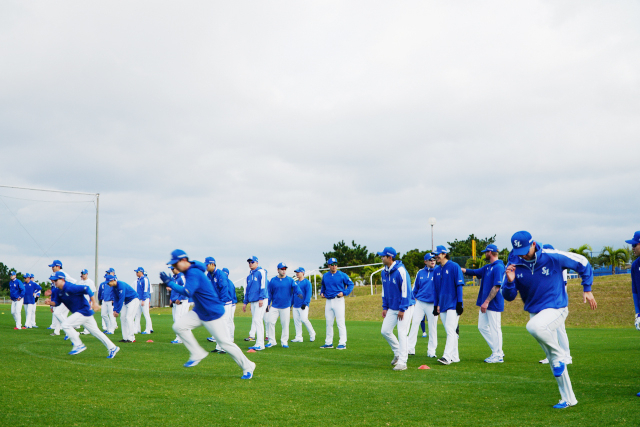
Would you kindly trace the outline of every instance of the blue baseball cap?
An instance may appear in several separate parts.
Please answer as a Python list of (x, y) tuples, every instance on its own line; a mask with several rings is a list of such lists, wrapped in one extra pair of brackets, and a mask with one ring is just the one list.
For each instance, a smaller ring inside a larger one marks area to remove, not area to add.
[(115, 273), (115, 270), (112, 268), (110, 268), (107, 270), (106, 271), (107, 275), (109, 273)]
[(62, 267), (62, 265), (61, 261), (57, 260), (55, 260), (48, 266), (51, 267), (58, 266)]
[(485, 249), (481, 251), (481, 253), (490, 252), (499, 252), (499, 251), (497, 246), (493, 244), (489, 244)]
[(87, 269), (84, 269), (81, 271), (81, 275), (86, 274), (88, 274), (88, 270)]
[(330, 258), (327, 262), (328, 265), (337, 264), (337, 259), (335, 258)]
[(428, 261), (435, 257), (434, 253), (432, 252), (425, 254), (424, 259), (426, 261)]
[(278, 264), (277, 269), (286, 269), (288, 268), (286, 264), (282, 262)]
[(186, 258), (188, 259), (189, 258), (187, 254), (187, 253), (182, 250), (178, 249), (175, 249), (171, 254), (171, 259), (167, 264), (167, 265), (171, 265), (175, 264), (182, 259)]
[(529, 251), (529, 247), (533, 241), (533, 239), (530, 233), (526, 231), (518, 231), (511, 237), (511, 241), (513, 249), (513, 253), (518, 256), (526, 255)]
[(378, 256), (390, 256), (394, 258), (397, 256), (397, 252), (394, 248), (390, 247), (385, 247), (382, 251), (377, 253)]
[(555, 250), (555, 249), (552, 245), (548, 244), (544, 244), (542, 247), (544, 248), (542, 249), (548, 249)]
[(16, 272), (12, 270), (10, 273), (10, 276), (16, 276)]
[(438, 245), (434, 251), (432, 252), (434, 255), (438, 255), (444, 253), (444, 254), (449, 253), (449, 251), (446, 247), (442, 245)]
[(297, 273), (299, 272), (304, 273), (307, 271), (303, 268), (303, 267), (299, 267), (295, 270), (293, 271)]
[(204, 264), (206, 265), (211, 264), (216, 264), (216, 261), (214, 257), (206, 257), (205, 260)]
[(624, 241), (628, 244), (635, 245), (640, 243), (640, 231), (636, 231), (632, 239), (630, 240), (629, 240)]
[(49, 280), (54, 281), (56, 281), (60, 279), (64, 279), (66, 282), (66, 278), (67, 278), (65, 273), (61, 271), (58, 271), (51, 276), (50, 275)]
[(145, 273), (145, 271), (143, 267), (139, 267), (135, 270), (133, 271), (136, 272), (140, 272)]
[(258, 257), (254, 256), (253, 256), (249, 258), (248, 257), (247, 262), (255, 262), (257, 263), (258, 261)]
[(26, 278), (30, 278), (30, 276), (31, 278), (30, 273), (25, 273), (23, 277), (26, 279)]
[(222, 271), (228, 275), (230, 274), (229, 270), (227, 269), (229, 268), (223, 268)]
[(114, 281), (112, 280), (117, 280), (117, 279), (116, 275), (108, 275), (106, 276), (105, 277), (106, 281), (109, 282)]

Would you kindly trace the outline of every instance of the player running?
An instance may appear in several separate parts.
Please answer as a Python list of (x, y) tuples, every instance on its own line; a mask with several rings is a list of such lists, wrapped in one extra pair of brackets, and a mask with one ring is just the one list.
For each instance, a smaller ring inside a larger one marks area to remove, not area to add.
[(502, 347), (501, 314), (504, 310), (504, 299), (500, 291), (502, 284), (504, 280), (505, 270), (504, 262), (498, 258), (500, 252), (495, 244), (490, 244), (481, 252), (485, 254), (485, 260), (489, 263), (478, 269), (471, 269), (461, 268), (462, 272), (467, 275), (477, 277), (481, 279), (481, 283), (476, 304), (480, 308), (478, 320), (478, 328), (493, 353), (483, 361), (489, 363), (503, 363), (504, 354)]
[(229, 354), (236, 363), (242, 368), (243, 374), (242, 379), (251, 379), (257, 365), (252, 362), (245, 356), (237, 345), (231, 341), (224, 318), (224, 307), (215, 292), (213, 284), (204, 273), (206, 266), (202, 263), (190, 261), (188, 256), (184, 251), (177, 249), (172, 252), (170, 260), (167, 264), (172, 266), (185, 275), (186, 281), (186, 287), (179, 287), (166, 272), (160, 274), (161, 281), (177, 292), (192, 297), (194, 304), (194, 309), (183, 316), (172, 326), (174, 330), (182, 340), (185, 346), (190, 352), (190, 358), (183, 366), (188, 367), (193, 367), (210, 354), (200, 346), (194, 336), (192, 330), (203, 325), (225, 352)]
[[(632, 293), (635, 309), (636, 316), (635, 321), (635, 326), (638, 331), (640, 331), (640, 231), (636, 231), (632, 239), (624, 241), (628, 244), (632, 245), (633, 254), (634, 254), (636, 258), (632, 265), (631, 270)], [(640, 398), (640, 392), (636, 395)]]
[(412, 293), (415, 300), (411, 329), (409, 333), (408, 344), (408, 355), (415, 355), (415, 350), (419, 329), (422, 328), (424, 338), (425, 332), (424, 318), (426, 316), (429, 328), (427, 354), (428, 358), (436, 358), (437, 338), (437, 326), (438, 316), (433, 314), (434, 308), (435, 293), (434, 282), (434, 271), (436, 267), (436, 261), (433, 253), (427, 253), (424, 258), (425, 267), (417, 273)]
[(530, 313), (530, 319), (526, 326), (527, 330), (539, 343), (550, 362), (552, 373), (556, 378), (562, 399), (553, 408), (561, 409), (576, 405), (578, 402), (573, 392), (567, 368), (563, 361), (564, 353), (558, 343), (556, 329), (562, 325), (568, 314), (568, 299), (562, 276), (562, 269), (572, 269), (580, 275), (584, 291), (584, 302), (589, 302), (591, 309), (596, 310), (597, 304), (592, 292), (593, 272), (591, 265), (584, 256), (571, 253), (544, 249), (534, 241), (530, 233), (526, 231), (519, 231), (512, 236), (511, 240), (513, 249), (509, 255), (505, 282), (502, 287), (504, 299), (512, 302), (519, 292), (524, 304), (524, 310)]
[(346, 350), (347, 337), (347, 333), (345, 321), (345, 304), (344, 297), (350, 294), (354, 287), (353, 281), (343, 272), (338, 270), (337, 262), (337, 258), (330, 258), (327, 262), (330, 270), (322, 276), (321, 297), (326, 298), (325, 312), (326, 326), (326, 333), (325, 344), (319, 348), (328, 349), (333, 348), (333, 328), (334, 318), (338, 328), (339, 336), (338, 350)]
[(292, 298), (294, 326), (296, 334), (294, 339), (290, 342), (303, 342), (303, 334), (302, 325), (304, 324), (310, 336), (310, 342), (315, 342), (315, 331), (311, 323), (308, 318), (309, 312), (309, 306), (312, 293), (312, 289), (310, 281), (305, 278), (305, 269), (302, 267), (298, 267), (298, 269), (294, 270), (298, 279), (297, 284), (304, 298), (300, 299), (295, 296)]
[(10, 281), (9, 285), (10, 289), (11, 309), (11, 313), (15, 321), (15, 325), (14, 330), (26, 329), (26, 325), (24, 328), (22, 325), (22, 309), (25, 291), (25, 287), (22, 281), (17, 278), (17, 273), (14, 271), (10, 271)]
[(246, 283), (243, 310), (246, 313), (247, 304), (251, 304), (252, 322), (251, 330), (255, 333), (255, 345), (249, 348), (253, 350), (260, 351), (265, 348), (264, 339), (264, 318), (268, 302), (268, 296), (266, 287), (267, 281), (267, 272), (258, 265), (258, 258), (254, 255), (246, 261), (249, 263), (250, 272), (246, 279)]
[(281, 344), (283, 348), (288, 348), (290, 313), (290, 308), (292, 304), (292, 298), (296, 296), (302, 301), (304, 297), (300, 289), (293, 278), (286, 276), (288, 266), (282, 262), (277, 265), (278, 276), (271, 279), (268, 284), (267, 288), (270, 305), (267, 310), (267, 320), (269, 341), (264, 348), (269, 348), (277, 345), (275, 326), (279, 315), (282, 329), (281, 336)]
[[(408, 356), (408, 335), (414, 309), (415, 301), (411, 289), (411, 278), (401, 260), (395, 260), (397, 253), (393, 247), (385, 247), (382, 252), (378, 252), (385, 267), (381, 273), (382, 277), (382, 317), (384, 318), (381, 329), (381, 333), (391, 347), (394, 357), (391, 363), (395, 371), (407, 370)], [(398, 338), (392, 333), (397, 324)]]

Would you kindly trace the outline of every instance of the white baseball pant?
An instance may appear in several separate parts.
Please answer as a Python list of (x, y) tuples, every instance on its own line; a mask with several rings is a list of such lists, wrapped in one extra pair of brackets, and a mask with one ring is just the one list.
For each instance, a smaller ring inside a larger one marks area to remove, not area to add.
[(108, 329), (108, 332), (114, 333), (116, 328), (118, 330), (118, 326), (116, 318), (114, 315), (113, 308), (113, 301), (107, 301), (107, 309), (109, 317), (109, 325), (110, 329)]
[[(234, 332), (233, 315), (235, 310), (235, 306), (231, 303), (227, 303), (224, 307), (225, 312), (223, 316), (227, 326), (231, 340), (234, 341)], [(222, 350), (221, 346), (216, 343), (216, 350)]]
[(69, 313), (68, 308), (63, 304), (61, 304), (55, 307), (54, 306), (53, 315), (57, 321), (54, 331), (55, 334), (59, 334), (61, 328)]
[(502, 346), (501, 316), (501, 312), (486, 310), (485, 314), (479, 311), (478, 326), (479, 331), (486, 341), (492, 352), (492, 356), (500, 357), (504, 357)]
[[(172, 313), (174, 324), (185, 314), (185, 307), (188, 309), (189, 306), (187, 301), (186, 300), (181, 302), (181, 304), (177, 304), (174, 302), (172, 306)], [(177, 334), (175, 340), (181, 342), (182, 342), (180, 339)]]
[[(559, 346), (557, 330), (564, 322), (568, 314), (568, 307), (557, 309), (550, 308), (542, 310), (538, 313), (530, 313), (530, 319), (526, 326), (527, 330), (539, 343), (548, 358), (550, 367), (553, 372), (553, 363), (564, 361), (565, 353), (563, 349)], [(556, 379), (561, 396), (561, 399), (573, 406), (578, 403), (572, 388), (571, 382), (568, 373), (568, 367), (565, 367), (563, 374)]]
[(36, 316), (35, 318), (36, 310), (36, 304), (27, 304), (25, 305), (26, 309), (26, 313), (25, 326), (30, 327), (35, 327), (36, 325)]
[(80, 313), (74, 313), (63, 321), (62, 327), (67, 336), (69, 336), (74, 348), (83, 345), (79, 334), (75, 328), (80, 326), (84, 326), (85, 330), (89, 331), (91, 335), (95, 336), (109, 351), (116, 347), (114, 343), (100, 330), (93, 316), (86, 316)]
[(343, 297), (335, 298), (326, 300), (325, 310), (326, 326), (326, 332), (325, 345), (333, 345), (333, 337), (334, 333), (333, 328), (334, 318), (338, 328), (339, 338), (339, 345), (346, 345), (347, 339), (347, 333), (345, 321), (345, 302)]
[[(143, 314), (145, 318), (145, 332), (150, 333), (153, 328), (152, 326), (152, 322), (149, 310), (150, 306), (150, 299), (145, 299), (145, 300), (140, 300), (140, 304), (134, 320), (135, 322), (135, 327), (136, 333), (141, 333), (141, 318)], [(141, 304), (144, 301), (144, 305)]]
[(16, 328), (21, 329), (22, 325), (22, 313), (23, 299), (18, 300), (20, 301), (13, 301), (12, 299), (11, 308), (11, 313), (15, 321)]
[[(409, 306), (405, 312), (402, 320), (398, 319), (399, 310), (388, 310), (382, 324), (381, 333), (390, 345), (394, 355), (398, 357), (398, 364), (402, 364), (406, 365), (408, 360), (408, 336), (414, 310), (414, 306)], [(392, 333), (397, 324), (398, 338)]]
[(101, 310), (102, 328), (103, 330), (108, 332), (112, 332), (111, 321), (110, 314), (111, 316), (113, 315), (112, 306), (111, 309), (111, 313), (109, 313), (109, 309), (108, 302), (103, 300), (101, 306)]
[(264, 348), (264, 318), (265, 312), (267, 305), (267, 300), (264, 300), (262, 307), (259, 307), (259, 302), (257, 301), (251, 303), (252, 321), (252, 329), (254, 330), (255, 346), (258, 347)]
[(136, 297), (127, 304), (123, 304), (122, 309), (120, 313), (122, 330), (122, 339), (126, 340), (135, 341), (135, 334), (134, 317), (138, 310), (139, 305), (139, 301)]
[(443, 357), (451, 362), (458, 362), (460, 361), (458, 349), (458, 336), (456, 332), (458, 325), (459, 317), (456, 310), (448, 310), (444, 312), (441, 312), (440, 315), (447, 337)]
[(565, 326), (565, 322), (563, 322), (561, 326), (557, 330), (557, 335), (558, 341), (560, 348), (565, 352), (564, 359), (564, 363), (572, 363), (572, 357), (570, 353), (569, 342)]
[(267, 313), (266, 317), (268, 324), (268, 331), (269, 343), (273, 345), (277, 344), (275, 327), (279, 316), (281, 324), (282, 329), (281, 336), (281, 345), (288, 345), (289, 334), (290, 312), (290, 307), (279, 309), (271, 306), (269, 313)]
[(304, 324), (310, 336), (310, 340), (313, 341), (315, 340), (315, 331), (311, 323), (308, 318), (309, 310), (308, 305), (304, 310), (301, 308), (293, 308), (293, 316), (295, 332), (296, 332), (295, 339), (303, 342), (303, 334), (302, 325)]
[(209, 353), (200, 346), (194, 336), (192, 330), (200, 326), (204, 326), (207, 331), (214, 337), (224, 351), (242, 368), (243, 372), (253, 371), (256, 365), (248, 359), (237, 345), (231, 341), (228, 331), (228, 327), (225, 321), (222, 317), (211, 321), (202, 321), (194, 311), (189, 311), (176, 322), (172, 327), (190, 353), (190, 360), (200, 360), (206, 357)]
[(230, 336), (232, 341), (234, 341), (235, 333), (235, 320), (234, 322), (236, 308), (236, 304), (232, 304), (230, 310), (228, 321)]
[(428, 340), (427, 355), (430, 357), (436, 357), (437, 339), (437, 326), (438, 316), (433, 316), (433, 310), (434, 304), (416, 300), (413, 313), (411, 329), (409, 333), (408, 350), (408, 354), (415, 354), (415, 348), (417, 343), (417, 339), (420, 329), (420, 324), (425, 315), (427, 316), (428, 330)]

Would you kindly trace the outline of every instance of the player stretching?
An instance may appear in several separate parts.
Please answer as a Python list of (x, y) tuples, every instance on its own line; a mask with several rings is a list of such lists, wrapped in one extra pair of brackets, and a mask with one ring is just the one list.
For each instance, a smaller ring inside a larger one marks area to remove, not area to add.
[(275, 326), (279, 315), (282, 329), (281, 338), (281, 344), (283, 348), (289, 348), (288, 344), (290, 316), (290, 308), (292, 304), (292, 297), (296, 296), (302, 301), (303, 295), (300, 289), (294, 280), (290, 277), (286, 277), (287, 265), (281, 262), (277, 265), (278, 272), (278, 276), (271, 279), (267, 287), (270, 304), (267, 315), (268, 331), (269, 341), (264, 348), (268, 348), (277, 345)]
[[(152, 291), (149, 280), (145, 271), (142, 267), (139, 267), (135, 270), (137, 278), (136, 291), (137, 291), (140, 304), (135, 316), (134, 321), (136, 333), (147, 334), (153, 333), (152, 321), (149, 310), (150, 308), (150, 295)], [(141, 331), (141, 318), (143, 314), (145, 318), (145, 330)]]
[(15, 324), (14, 330), (26, 329), (26, 325), (24, 328), (22, 325), (22, 309), (25, 290), (23, 282), (17, 279), (17, 275), (15, 271), (10, 271), (10, 281), (9, 285), (10, 289), (11, 309), (11, 313), (14, 318)]
[(435, 284), (436, 294), (433, 315), (440, 314), (447, 337), (443, 357), (437, 361), (446, 365), (460, 361), (458, 349), (458, 341), (459, 337), (457, 331), (458, 327), (459, 317), (463, 312), (463, 295), (462, 288), (464, 281), (461, 268), (457, 263), (449, 260), (449, 252), (444, 246), (439, 245), (433, 253), (437, 255), (437, 259), (441, 267), (435, 270)]
[(37, 328), (35, 319), (36, 309), (36, 303), (42, 289), (40, 285), (35, 282), (33, 274), (28, 273), (24, 275), (25, 281), (24, 285), (25, 289), (24, 298), (24, 304), (26, 316), (25, 321), (25, 326), (28, 328)]
[(186, 276), (186, 287), (179, 287), (166, 272), (160, 274), (161, 280), (168, 286), (177, 292), (192, 297), (194, 304), (194, 309), (183, 316), (172, 326), (174, 330), (182, 340), (185, 346), (190, 352), (190, 358), (183, 366), (192, 367), (198, 365), (209, 353), (200, 346), (194, 336), (192, 330), (203, 325), (225, 352), (229, 354), (236, 363), (242, 368), (243, 374), (242, 379), (251, 379), (256, 365), (247, 358), (236, 344), (231, 341), (224, 317), (224, 307), (216, 294), (212, 283), (205, 275), (206, 268), (204, 264), (190, 261), (187, 254), (181, 250), (174, 250), (171, 255), (171, 259), (167, 264), (171, 265)]
[(435, 294), (434, 284), (435, 256), (431, 253), (427, 253), (424, 258), (425, 267), (418, 272), (416, 278), (412, 292), (412, 294), (416, 301), (413, 314), (411, 329), (409, 333), (408, 352), (409, 355), (415, 355), (415, 350), (419, 329), (422, 328), (423, 332), (423, 336), (425, 336), (425, 332), (424, 318), (426, 314), (429, 328), (427, 354), (428, 358), (436, 358), (437, 338), (437, 326), (438, 316), (433, 314)]
[(527, 330), (538, 342), (549, 359), (553, 374), (556, 378), (561, 396), (561, 401), (553, 407), (559, 409), (570, 407), (578, 403), (574, 395), (566, 366), (563, 361), (564, 353), (558, 343), (556, 329), (562, 325), (568, 314), (568, 299), (562, 276), (562, 269), (572, 269), (580, 275), (584, 291), (584, 303), (588, 301), (592, 309), (596, 309), (597, 303), (591, 291), (593, 276), (593, 270), (585, 257), (577, 254), (543, 249), (533, 239), (530, 233), (521, 230), (511, 237), (513, 249), (509, 256), (505, 282), (502, 287), (504, 299), (512, 302), (519, 292), (524, 304), (524, 310), (530, 313), (530, 319), (526, 326)]
[(112, 289), (114, 300), (114, 317), (121, 317), (122, 333), (122, 340), (119, 341), (131, 343), (135, 342), (135, 332), (134, 319), (139, 307), (138, 293), (129, 285), (123, 281), (119, 281), (115, 275), (109, 275), (105, 278)]
[[(631, 269), (632, 293), (635, 309), (636, 316), (635, 321), (635, 326), (638, 331), (640, 331), (640, 231), (636, 231), (632, 239), (624, 241), (628, 244), (632, 245), (632, 249), (636, 259), (633, 263)], [(640, 392), (636, 395), (640, 398)]]
[(294, 270), (298, 279), (297, 284), (303, 294), (303, 298), (302, 300), (294, 296), (292, 299), (293, 309), (293, 317), (296, 336), (291, 342), (303, 342), (303, 337), (302, 324), (304, 324), (308, 331), (310, 336), (310, 342), (315, 342), (315, 331), (311, 323), (308, 318), (309, 312), (309, 307), (312, 291), (311, 282), (305, 278), (305, 269), (302, 267), (298, 267), (298, 269)]
[[(406, 370), (408, 357), (408, 335), (414, 309), (415, 301), (411, 289), (411, 279), (409, 274), (401, 261), (393, 259), (398, 255), (393, 247), (385, 247), (382, 252), (378, 252), (385, 267), (382, 273), (382, 317), (384, 318), (381, 329), (381, 333), (391, 347), (394, 357), (391, 363), (396, 371)], [(392, 333), (397, 324), (398, 338)]]
[[(229, 336), (232, 337), (231, 329), (229, 325), (229, 321), (233, 304), (228, 283), (228, 277), (222, 270), (217, 269), (216, 262), (214, 257), (206, 257), (205, 262), (207, 272), (206, 274), (213, 286), (213, 288), (221, 303), (223, 304), (225, 312), (223, 318), (229, 331)], [(216, 343), (216, 348), (211, 352), (216, 353), (225, 354), (225, 351), (221, 349), (220, 345)], [(216, 342), (213, 336), (206, 339), (210, 342)]]
[(231, 299), (231, 306), (229, 314), (228, 321), (230, 336), (232, 341), (234, 341), (235, 325), (234, 321), (235, 313), (237, 302), (237, 298), (236, 289), (234, 284), (229, 278), (229, 271), (227, 268), (223, 268), (222, 271), (226, 275), (227, 279), (227, 283), (229, 295)]
[[(174, 324), (185, 314), (189, 311), (188, 297), (177, 292), (168, 286), (167, 288), (170, 292), (170, 299)], [(183, 287), (186, 285), (185, 276), (172, 266), (169, 266), (173, 274), (172, 279), (179, 286)], [(176, 338), (170, 343), (175, 344), (183, 344), (180, 338), (176, 333)]]
[(334, 318), (337, 325), (339, 334), (339, 341), (337, 350), (346, 350), (347, 334), (345, 319), (345, 302), (343, 297), (349, 295), (352, 291), (354, 287), (353, 281), (343, 272), (338, 270), (337, 262), (337, 258), (330, 258), (327, 262), (330, 271), (324, 274), (322, 279), (321, 296), (326, 299), (325, 311), (326, 327), (326, 333), (325, 344), (319, 348), (329, 349), (333, 347), (333, 328)]
[(468, 269), (462, 268), (462, 272), (467, 275), (477, 277), (481, 279), (481, 283), (476, 304), (480, 309), (478, 321), (478, 329), (488, 344), (492, 352), (491, 356), (485, 359), (484, 362), (489, 363), (502, 363), (504, 355), (502, 348), (501, 313), (504, 311), (504, 299), (500, 291), (504, 279), (505, 269), (504, 262), (498, 258), (498, 249), (496, 245), (490, 244), (482, 251), (485, 255), (485, 260), (489, 263), (478, 269)]
[(267, 308), (268, 298), (266, 286), (267, 280), (267, 272), (258, 265), (258, 258), (255, 255), (247, 260), (249, 264), (250, 272), (246, 279), (246, 283), (243, 310), (246, 313), (247, 304), (251, 303), (252, 323), (251, 330), (255, 333), (255, 346), (250, 347), (250, 349), (260, 351), (265, 348), (264, 341), (264, 316)]

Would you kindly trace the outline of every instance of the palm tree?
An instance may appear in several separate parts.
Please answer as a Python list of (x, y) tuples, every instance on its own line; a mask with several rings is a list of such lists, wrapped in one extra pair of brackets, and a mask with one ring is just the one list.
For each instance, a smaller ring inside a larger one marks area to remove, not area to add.
[(587, 244), (584, 244), (577, 248), (570, 248), (569, 247), (568, 252), (575, 253), (584, 256), (591, 264), (592, 260), (591, 254), (593, 250), (591, 246)]
[(612, 268), (612, 274), (615, 274), (615, 268), (622, 265), (625, 265), (629, 258), (628, 253), (623, 249), (615, 249), (611, 246), (605, 246), (599, 256), (601, 262), (606, 266), (610, 265)]

